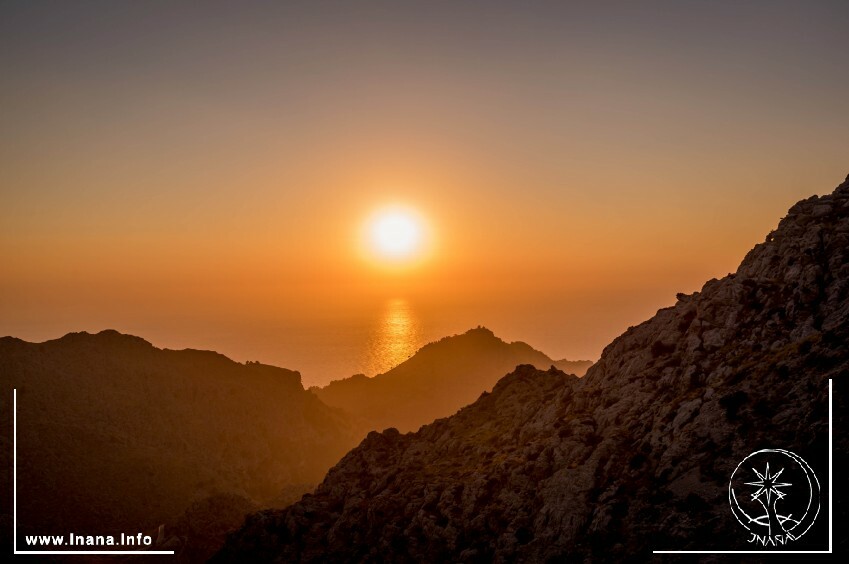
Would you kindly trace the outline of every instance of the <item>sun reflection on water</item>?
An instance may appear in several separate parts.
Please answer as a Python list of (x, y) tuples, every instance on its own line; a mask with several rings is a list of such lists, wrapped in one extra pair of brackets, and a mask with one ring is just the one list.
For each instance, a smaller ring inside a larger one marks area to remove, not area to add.
[(368, 342), (368, 361), (366, 365), (370, 376), (384, 372), (403, 362), (413, 355), (420, 346), (420, 328), (418, 319), (413, 309), (406, 299), (392, 299), (385, 303), (379, 322)]

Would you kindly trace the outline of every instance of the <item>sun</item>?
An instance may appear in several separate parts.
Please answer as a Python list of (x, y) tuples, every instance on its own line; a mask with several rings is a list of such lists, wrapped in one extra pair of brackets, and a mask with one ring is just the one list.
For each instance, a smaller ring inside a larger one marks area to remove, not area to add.
[(397, 206), (393, 206), (379, 211), (372, 216), (367, 224), (367, 234), (368, 244), (372, 252), (378, 257), (384, 260), (398, 263), (408, 261), (417, 257), (422, 250), (424, 235), (424, 226), (421, 217), (413, 210)]

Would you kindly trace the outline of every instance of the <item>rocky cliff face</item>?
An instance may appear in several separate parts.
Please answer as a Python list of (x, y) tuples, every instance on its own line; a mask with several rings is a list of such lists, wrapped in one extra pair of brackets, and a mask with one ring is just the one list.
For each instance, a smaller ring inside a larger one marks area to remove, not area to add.
[(421, 425), (452, 414), (462, 407), (472, 402), (484, 391), (488, 391), (505, 374), (522, 363), (544, 368), (554, 365), (582, 375), (592, 363), (587, 361), (555, 361), (523, 342), (506, 343), (482, 326), (459, 335), (450, 336), (424, 346), (411, 358), (389, 371), (371, 378), (360, 375), (334, 382), (323, 388), (310, 388), (326, 404), (343, 410), (360, 420), (364, 436), (369, 431), (395, 427), (402, 431), (418, 430)]
[[(493, 390), (454, 416), (403, 435), (392, 429), (371, 434), (331, 470), (315, 493), (284, 510), (253, 514), (216, 557), (217, 562), (260, 561), (301, 562), (393, 561), (524, 562), (650, 559), (656, 549), (745, 549), (750, 535), (733, 519), (728, 500), (728, 482), (737, 464), (753, 450), (782, 447), (803, 457), (821, 479), (823, 500), (828, 500), (827, 379), (834, 378), (835, 467), (847, 467), (845, 401), (849, 367), (849, 178), (833, 194), (797, 203), (770, 236), (747, 255), (735, 274), (707, 282), (699, 293), (678, 296), (678, 302), (613, 341), (583, 379), (524, 366), (503, 378)], [(826, 508), (809, 532), (789, 548), (821, 548), (827, 526)], [(846, 507), (837, 503), (835, 522), (846, 522)], [(838, 552), (846, 548), (846, 535), (836, 535)]]

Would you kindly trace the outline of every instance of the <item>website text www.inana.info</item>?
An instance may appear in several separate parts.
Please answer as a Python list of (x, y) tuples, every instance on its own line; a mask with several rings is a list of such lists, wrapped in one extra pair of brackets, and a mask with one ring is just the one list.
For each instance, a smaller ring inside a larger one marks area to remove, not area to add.
[(71, 533), (67, 538), (63, 535), (25, 535), (25, 541), (28, 546), (57, 547), (79, 546), (84, 547), (98, 546), (135, 547), (150, 547), (153, 543), (152, 537), (143, 533), (112, 535), (82, 535)]

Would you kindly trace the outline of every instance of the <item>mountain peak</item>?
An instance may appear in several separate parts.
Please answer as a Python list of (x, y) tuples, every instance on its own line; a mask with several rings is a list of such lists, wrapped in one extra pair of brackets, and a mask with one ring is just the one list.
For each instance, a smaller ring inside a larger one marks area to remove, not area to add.
[(470, 329), (464, 335), (483, 336), (502, 340), (496, 336), (493, 331), (482, 325), (478, 325), (477, 327)]
[(839, 185), (837, 187), (834, 192), (835, 196), (838, 193), (845, 193), (849, 192), (849, 175), (848, 173), (844, 181)]
[(81, 344), (85, 343), (94, 344), (103, 344), (127, 346), (149, 348), (153, 348), (152, 344), (143, 338), (128, 334), (122, 333), (113, 329), (107, 329), (94, 333), (89, 333), (85, 331), (69, 333), (60, 338), (55, 340), (55, 342), (70, 344)]
[(505, 343), (505, 341), (495, 335), (493, 331), (483, 326), (479, 325), (468, 330), (463, 333), (446, 336), (426, 344), (416, 352), (421, 352), (452, 343), (474, 341), (480, 342)]

